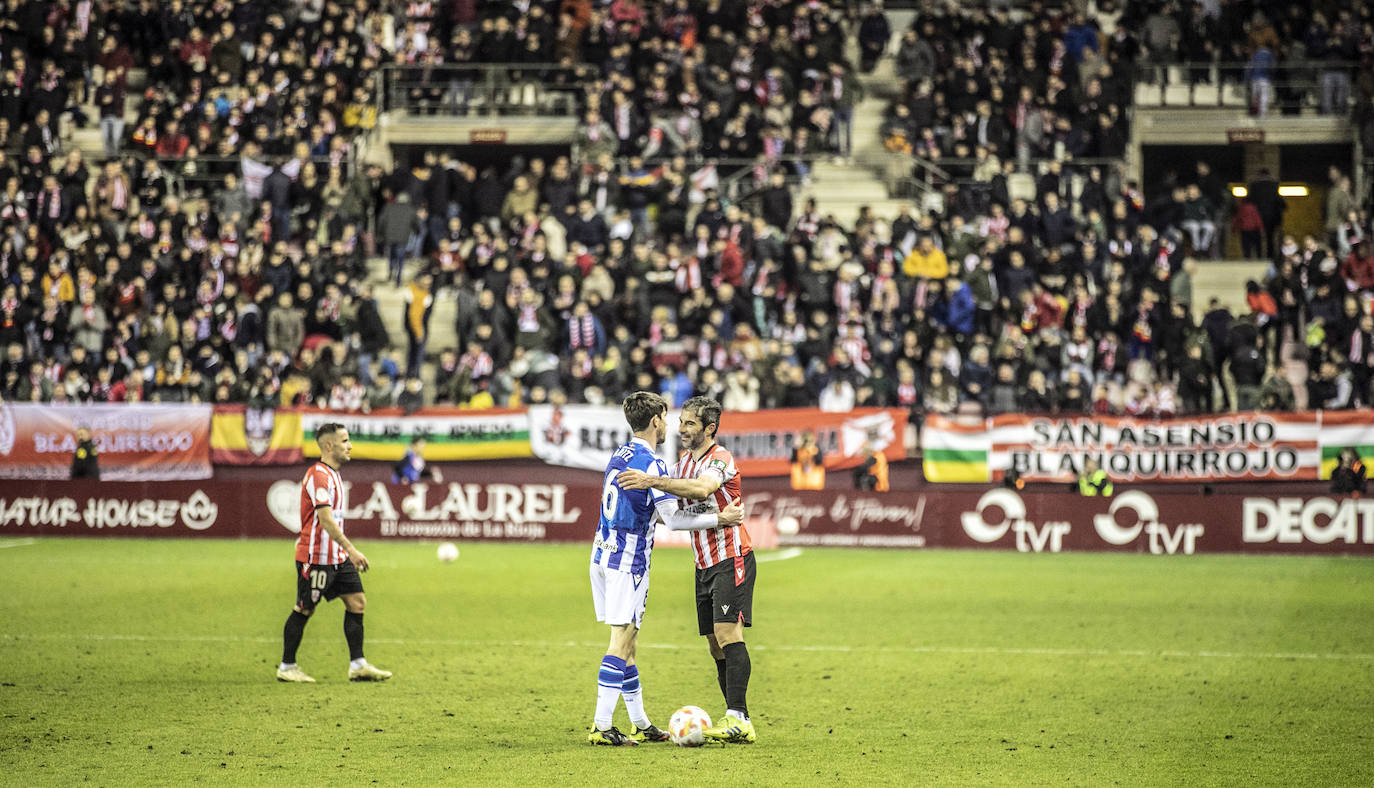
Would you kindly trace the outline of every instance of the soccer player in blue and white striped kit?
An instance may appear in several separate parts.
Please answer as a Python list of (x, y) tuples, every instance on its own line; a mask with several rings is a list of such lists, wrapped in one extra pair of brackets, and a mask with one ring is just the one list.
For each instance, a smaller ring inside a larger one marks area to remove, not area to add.
[[(596, 619), (611, 625), (610, 645), (599, 666), (596, 713), (588, 741), (596, 745), (633, 746), (641, 742), (668, 741), (668, 735), (653, 725), (645, 712), (635, 657), (637, 636), (646, 606), (655, 521), (660, 518), (673, 530), (698, 530), (739, 524), (744, 517), (738, 500), (718, 513), (696, 514), (680, 511), (677, 499), (655, 489), (622, 490), (617, 481), (619, 473), (630, 468), (654, 476), (668, 476), (667, 466), (654, 452), (667, 434), (667, 402), (658, 394), (642, 391), (627, 396), (622, 409), (635, 438), (615, 451), (608, 464), (604, 479), (598, 527), (591, 555), (590, 575)], [(622, 696), (633, 727), (630, 734), (622, 733), (612, 725), (614, 709)]]

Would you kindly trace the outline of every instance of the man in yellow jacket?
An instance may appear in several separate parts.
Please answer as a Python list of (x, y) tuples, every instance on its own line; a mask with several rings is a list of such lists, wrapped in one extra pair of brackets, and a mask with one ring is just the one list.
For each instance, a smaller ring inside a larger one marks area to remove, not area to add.
[(940, 249), (935, 247), (931, 236), (923, 235), (916, 246), (903, 261), (903, 270), (909, 278), (944, 279), (948, 274), (948, 262), (945, 253)]

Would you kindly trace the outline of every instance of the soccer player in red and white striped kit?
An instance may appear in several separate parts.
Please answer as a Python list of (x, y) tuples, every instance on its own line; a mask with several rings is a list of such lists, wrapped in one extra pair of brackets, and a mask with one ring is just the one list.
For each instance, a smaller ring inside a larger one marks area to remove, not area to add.
[(369, 569), (369, 562), (344, 534), (343, 511), (347, 508), (345, 488), (339, 470), (351, 457), (351, 442), (347, 430), (339, 423), (326, 423), (317, 428), (315, 436), (322, 456), (307, 472), (302, 482), (300, 500), (301, 530), (295, 547), (297, 601), (284, 627), (283, 657), (275, 674), (280, 682), (314, 683), (314, 679), (302, 671), (295, 661), (305, 626), (320, 601), (341, 598), (345, 606), (343, 629), (350, 653), (349, 681), (382, 681), (391, 677), (393, 673), (373, 667), (363, 656), (363, 616), (366, 600), (359, 572)]
[[(746, 697), (751, 670), (750, 658), (743, 637), (743, 629), (752, 625), (752, 601), (757, 565), (746, 526), (741, 524), (692, 532), (692, 542), (696, 567), (695, 594), (699, 631), (706, 639), (716, 663), (720, 687), (726, 699), (727, 712), (719, 724), (705, 732), (707, 738), (730, 743), (753, 743), (757, 737), (748, 713)], [(641, 472), (625, 471), (618, 478), (621, 489), (641, 489), (652, 487), (678, 497), (683, 510), (693, 513), (717, 512), (740, 500), (741, 478), (730, 452), (715, 442), (722, 408), (714, 399), (697, 396), (684, 403), (680, 418), (679, 436), (684, 450), (671, 478), (652, 477)]]

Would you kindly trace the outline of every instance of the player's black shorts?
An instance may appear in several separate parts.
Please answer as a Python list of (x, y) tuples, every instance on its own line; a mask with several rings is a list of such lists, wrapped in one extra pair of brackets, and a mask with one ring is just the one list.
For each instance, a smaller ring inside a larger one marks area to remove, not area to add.
[(708, 568), (696, 570), (695, 593), (699, 633), (704, 636), (714, 633), (714, 624), (741, 622), (747, 627), (752, 626), (752, 601), (756, 572), (756, 560), (752, 551), (743, 556), (722, 561)]
[(312, 610), (322, 598), (327, 601), (343, 595), (364, 592), (360, 575), (354, 565), (347, 561), (334, 565), (309, 565), (296, 561), (297, 585), (297, 600), (301, 610)]

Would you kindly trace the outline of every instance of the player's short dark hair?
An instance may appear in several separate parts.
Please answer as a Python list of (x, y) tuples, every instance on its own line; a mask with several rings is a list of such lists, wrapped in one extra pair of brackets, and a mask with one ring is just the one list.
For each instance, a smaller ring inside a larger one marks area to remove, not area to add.
[(690, 410), (700, 418), (704, 428), (709, 427), (715, 427), (711, 434), (713, 438), (718, 431), (722, 407), (715, 399), (704, 396), (696, 396), (687, 400), (683, 405), (683, 410)]
[(628, 396), (625, 400), (623, 406), (624, 415), (632, 431), (637, 433), (647, 429), (654, 417), (665, 414), (668, 408), (667, 403), (661, 395), (646, 391), (637, 391)]
[(321, 444), (327, 438), (332, 436), (336, 433), (344, 430), (346, 428), (340, 423), (334, 422), (331, 422), (320, 425), (315, 432), (315, 437), (317, 444)]

